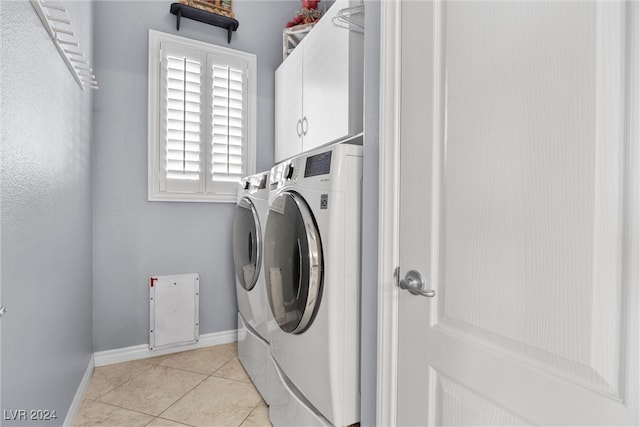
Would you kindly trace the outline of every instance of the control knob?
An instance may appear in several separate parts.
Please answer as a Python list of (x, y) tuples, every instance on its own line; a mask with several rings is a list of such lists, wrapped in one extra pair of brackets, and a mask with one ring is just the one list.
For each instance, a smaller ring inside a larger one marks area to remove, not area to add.
[(285, 169), (284, 174), (284, 178), (287, 179), (291, 179), (293, 175), (294, 169), (293, 165), (289, 164), (288, 164)]

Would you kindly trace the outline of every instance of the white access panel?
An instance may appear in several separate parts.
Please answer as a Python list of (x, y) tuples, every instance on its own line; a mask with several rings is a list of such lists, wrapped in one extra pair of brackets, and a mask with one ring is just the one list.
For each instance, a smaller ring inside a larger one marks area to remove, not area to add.
[(152, 277), (150, 281), (150, 327), (149, 346), (151, 350), (188, 344), (197, 342), (199, 338), (199, 274), (188, 274)]

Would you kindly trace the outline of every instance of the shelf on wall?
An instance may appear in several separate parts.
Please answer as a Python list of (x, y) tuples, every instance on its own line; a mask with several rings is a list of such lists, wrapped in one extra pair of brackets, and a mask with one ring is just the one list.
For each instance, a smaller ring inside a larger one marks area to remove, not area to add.
[(232, 35), (232, 32), (237, 30), (239, 23), (236, 19), (210, 12), (180, 3), (172, 3), (169, 12), (177, 16), (177, 22), (176, 27), (179, 32), (181, 16), (183, 17), (194, 20), (226, 29), (228, 33), (228, 43), (230, 43)]
[(287, 58), (288, 56), (306, 36), (316, 24), (318, 22), (311, 22), (313, 23), (302, 24), (295, 26), (283, 29), (283, 60)]
[(98, 90), (98, 85), (97, 80), (90, 65), (85, 53), (80, 50), (80, 44), (76, 37), (68, 11), (65, 7), (42, 0), (31, 0), (31, 3), (40, 19), (43, 25), (70, 71), (72, 75), (82, 90), (86, 88), (94, 89)]

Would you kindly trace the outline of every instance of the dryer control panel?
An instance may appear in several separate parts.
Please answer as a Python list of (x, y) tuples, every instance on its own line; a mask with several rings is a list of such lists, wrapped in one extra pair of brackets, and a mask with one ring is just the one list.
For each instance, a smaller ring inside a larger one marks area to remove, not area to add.
[[(342, 172), (344, 163), (349, 159), (362, 157), (362, 145), (341, 142), (330, 145), (284, 161), (274, 166), (271, 170), (269, 183), (268, 187), (270, 191), (276, 191), (288, 185), (302, 185), (303, 180), (305, 186), (311, 186), (320, 191), (331, 189), (343, 188), (353, 178)], [(357, 172), (353, 172), (356, 176), (362, 173), (359, 168)]]
[(244, 191), (250, 193), (254, 191), (262, 190), (266, 188), (269, 175), (269, 173), (265, 172), (263, 173), (257, 174), (243, 178), (240, 185)]
[(299, 162), (300, 159), (290, 159), (273, 167), (271, 171), (270, 182), (270, 190), (275, 190), (289, 183), (297, 181), (300, 167)]
[(328, 150), (317, 154), (306, 156), (302, 156), (285, 161), (272, 168), (270, 178), (270, 190), (275, 190), (289, 183), (296, 183), (301, 175), (306, 178), (330, 174), (331, 168), (332, 151)]
[(304, 176), (305, 178), (309, 177), (322, 175), (329, 174), (331, 169), (331, 165), (332, 151), (328, 151), (321, 153), (307, 157), (306, 159)]

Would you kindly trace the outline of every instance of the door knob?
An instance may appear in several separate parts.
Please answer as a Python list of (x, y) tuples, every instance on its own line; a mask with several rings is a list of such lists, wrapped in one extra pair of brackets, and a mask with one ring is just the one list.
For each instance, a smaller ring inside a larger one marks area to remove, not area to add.
[(0, 306), (0, 317), (7, 312), (7, 310), (4, 306)]
[(435, 297), (435, 291), (431, 289), (423, 289), (426, 287), (426, 283), (421, 273), (415, 270), (410, 270), (406, 275), (404, 279), (400, 280), (398, 286), (402, 289), (408, 290), (411, 294), (415, 295), (419, 295), (427, 297)]

